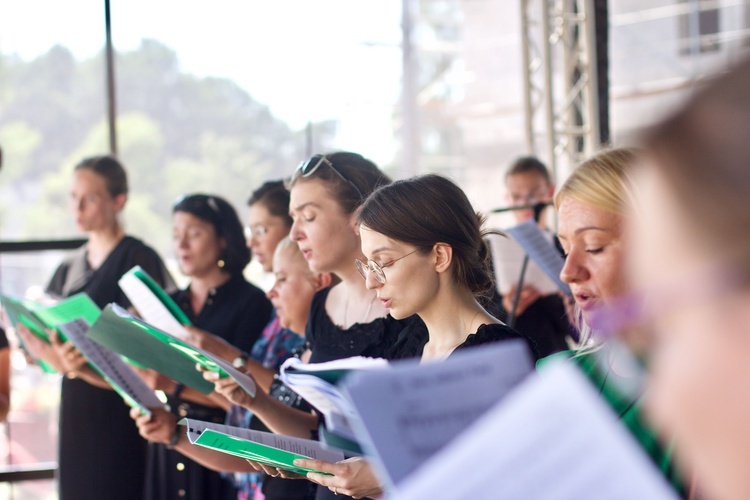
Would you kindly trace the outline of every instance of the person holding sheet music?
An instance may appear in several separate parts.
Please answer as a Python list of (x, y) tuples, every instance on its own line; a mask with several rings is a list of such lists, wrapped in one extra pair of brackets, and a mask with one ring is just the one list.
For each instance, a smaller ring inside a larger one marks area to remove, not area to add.
[[(387, 309), (378, 301), (376, 292), (367, 288), (353, 263), (355, 259), (364, 259), (355, 212), (367, 196), (379, 186), (388, 184), (390, 180), (370, 161), (356, 153), (337, 152), (324, 155), (315, 155), (300, 164), (290, 179), (290, 213), (294, 221), (290, 235), (297, 244), (313, 272), (330, 272), (342, 280), (338, 285), (320, 290), (313, 298), (306, 331), (310, 351), (302, 358), (311, 362), (322, 362), (358, 355), (366, 351), (371, 355), (382, 356), (404, 328), (425, 328), (417, 316), (399, 321), (387, 315)], [(289, 408), (279, 401), (260, 392), (253, 398), (232, 382), (223, 379), (216, 381), (218, 390), (234, 403), (248, 408), (274, 432), (308, 439), (317, 433), (320, 419), (314, 414)], [(326, 498), (334, 494), (327, 488), (318, 487), (317, 498)], [(264, 469), (272, 475), (279, 474), (274, 469)], [(204, 377), (214, 380), (207, 372)]]
[[(575, 329), (568, 320), (564, 300), (559, 294), (543, 294), (534, 285), (526, 283), (522, 288), (514, 311), (514, 302), (517, 286), (513, 285), (509, 290), (498, 290), (502, 295), (493, 298), (494, 305), (492, 309), (500, 320), (507, 322), (512, 310), (515, 318), (514, 328), (520, 332), (530, 336), (535, 340), (541, 355), (545, 356), (568, 348), (567, 338), (575, 335)], [(550, 204), (554, 194), (555, 186), (545, 165), (536, 157), (521, 157), (514, 162), (505, 174), (505, 181), (507, 192), (507, 199), (511, 206), (528, 206), (540, 203)], [(519, 224), (537, 216), (533, 209), (512, 210), (513, 216)], [(538, 224), (543, 231), (548, 232), (546, 215), (548, 211), (545, 207), (538, 215)], [(518, 282), (519, 268), (514, 281)], [(550, 240), (554, 238), (550, 233)]]
[[(569, 284), (575, 300), (576, 316), (579, 325), (581, 344), (576, 352), (565, 354), (585, 372), (620, 418), (671, 484), (678, 494), (688, 495), (683, 479), (674, 466), (670, 451), (660, 443), (655, 434), (644, 422), (640, 392), (632, 394), (624, 389), (638, 380), (639, 373), (627, 370), (618, 346), (597, 336), (597, 331), (602, 328), (597, 311), (601, 308), (615, 303), (618, 296), (627, 291), (628, 287), (625, 279), (625, 260), (627, 211), (632, 204), (628, 178), (638, 160), (638, 151), (622, 148), (601, 151), (578, 166), (555, 195), (555, 206), (558, 212), (558, 235), (567, 259), (559, 277)], [(642, 342), (630, 337), (627, 345), (638, 354), (642, 354)]]
[[(261, 290), (245, 280), (242, 273), (250, 259), (250, 252), (246, 244), (242, 225), (233, 207), (221, 197), (202, 194), (193, 194), (179, 198), (173, 207), (173, 242), (180, 270), (192, 280), (186, 289), (175, 292), (172, 297), (192, 321), (192, 326), (187, 327), (190, 332), (207, 331), (244, 352), (248, 352), (258, 338), (271, 315), (272, 306)], [(172, 450), (169, 443), (152, 443), (149, 447), (146, 492), (145, 498), (156, 500), (188, 498), (236, 499), (237, 491), (216, 472), (212, 471)], [(178, 416), (219, 423), (223, 423), (226, 417), (225, 409), (205, 396), (164, 377), (155, 377), (154, 387), (167, 393), (170, 408)]]
[(745, 57), (720, 75), (705, 81), (683, 107), (644, 134), (645, 156), (633, 175), (638, 207), (633, 213), (630, 275), (636, 288), (621, 306), (637, 301), (640, 309), (627, 308), (628, 314), (622, 316), (626, 326), (638, 326), (649, 332), (647, 410), (662, 434), (676, 436), (676, 451), (683, 466), (693, 470), (707, 499), (750, 499), (750, 475), (746, 472), (750, 457), (750, 394), (747, 387), (750, 376), (750, 177), (750, 92), (750, 59)]
[[(19, 328), (19, 333), (28, 347), (33, 345), (40, 357), (67, 375), (62, 381), (59, 427), (59, 499), (64, 500), (87, 498), (102, 498), (130, 500), (143, 497), (146, 447), (128, 417), (127, 406), (116, 392), (93, 385), (104, 382), (99, 379), (91, 379), (92, 385), (82, 379), (90, 375), (87, 368), (81, 368), (81, 354), (69, 343), (45, 344), (25, 328)], [(58, 267), (47, 288), (48, 293), (61, 298), (85, 291), (101, 309), (113, 301), (127, 307), (129, 302), (117, 284), (120, 277), (135, 265), (140, 265), (163, 287), (172, 288), (173, 283), (162, 261), (155, 251), (139, 240), (125, 234), (119, 217), (127, 201), (128, 190), (127, 175), (121, 163), (111, 155), (85, 158), (73, 169), (70, 205), (78, 229), (88, 234), (88, 241)]]
[[(417, 314), (428, 328), (405, 328), (398, 341), (386, 348), (382, 355), (392, 359), (418, 357), (425, 361), (446, 359), (454, 351), (498, 341), (525, 338), (501, 323), (482, 308), (476, 297), (493, 287), (488, 262), (488, 250), (481, 230), (482, 218), (475, 213), (464, 193), (449, 180), (439, 176), (429, 175), (380, 187), (364, 202), (357, 215), (363, 254), (370, 259), (355, 259), (356, 266), (368, 289), (373, 290), (383, 307), (388, 309), (394, 319), (405, 319)], [(310, 467), (333, 475), (309, 474), (309, 478), (327, 489), (319, 491), (318, 498), (350, 494), (354, 498), (372, 497), (381, 494), (380, 484), (366, 459), (355, 458), (334, 464), (313, 460), (299, 462), (304, 467)], [(533, 341), (526, 339), (528, 347), (534, 358), (538, 357)], [(218, 381), (217, 387), (229, 385)]]
[[(268, 295), (276, 309), (281, 325), (295, 336), (303, 338), (313, 294), (323, 287), (330, 285), (332, 277), (329, 273), (312, 273), (296, 242), (284, 238), (277, 247), (272, 260), (276, 282)], [(214, 470), (234, 473), (257, 473), (257, 469), (243, 459), (212, 451), (202, 447), (191, 445), (182, 428), (174, 447), (177, 451)], [(291, 498), (301, 500), (315, 498), (315, 489), (309, 482), (287, 480), (280, 477), (263, 477), (262, 482), (262, 492), (267, 500), (283, 500)], [(177, 427), (175, 416), (161, 413), (154, 418), (144, 417), (132, 410), (131, 415), (136, 421), (142, 436), (151, 441), (169, 443)], [(271, 396), (286, 405), (304, 411), (310, 411), (309, 405), (285, 387), (279, 380), (275, 379), (269, 391)], [(252, 499), (256, 489), (255, 479), (242, 474), (245, 483), (240, 481), (238, 499)], [(242, 422), (228, 422), (232, 425), (264, 431), (269, 430), (248, 412)]]

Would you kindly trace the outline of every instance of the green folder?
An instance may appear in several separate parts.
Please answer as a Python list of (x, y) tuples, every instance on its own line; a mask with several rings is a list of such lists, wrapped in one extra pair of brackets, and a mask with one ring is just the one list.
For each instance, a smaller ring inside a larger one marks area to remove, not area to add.
[(191, 387), (205, 394), (212, 392), (215, 384), (204, 379), (201, 373), (194, 368), (196, 363), (214, 372), (224, 372), (215, 363), (198, 352), (196, 348), (166, 333), (161, 331), (133, 316), (116, 304), (109, 304), (89, 330), (86, 335), (104, 346), (147, 368), (152, 369), (181, 383)]
[(126, 273), (126, 275), (131, 274), (135, 276), (147, 286), (151, 291), (177, 320), (181, 325), (190, 325), (192, 324), (190, 320), (183, 310), (174, 302), (167, 292), (163, 290), (155, 280), (144, 270), (139, 266), (135, 266)]
[[(26, 326), (33, 333), (44, 341), (50, 343), (47, 329), (56, 329), (62, 340), (67, 340), (65, 336), (59, 329), (59, 325), (64, 324), (82, 318), (92, 324), (102, 312), (86, 293), (79, 293), (50, 306), (7, 296), (0, 296), (0, 300), (5, 308), (11, 322), (15, 327), (20, 323)], [(43, 360), (35, 360), (45, 373), (58, 373), (53, 367)], [(25, 347), (19, 337), (20, 344)]]
[(206, 429), (201, 434), (194, 443), (195, 444), (227, 454), (254, 461), (305, 476), (309, 472), (314, 472), (329, 475), (324, 472), (308, 468), (297, 467), (292, 462), (297, 459), (310, 459), (308, 457), (225, 434)]

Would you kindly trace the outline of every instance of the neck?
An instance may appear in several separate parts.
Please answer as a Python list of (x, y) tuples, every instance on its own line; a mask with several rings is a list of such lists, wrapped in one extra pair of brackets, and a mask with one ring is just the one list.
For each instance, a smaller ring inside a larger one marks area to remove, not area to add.
[(466, 287), (446, 286), (441, 286), (438, 291), (435, 300), (431, 301), (430, 306), (418, 313), (427, 327), (429, 334), (429, 339), (423, 354), (423, 358), (443, 358), (450, 354), (454, 348), (463, 343), (470, 334), (475, 333), (479, 326), (486, 323), (497, 322), (479, 304), (470, 290)]
[(200, 276), (193, 276), (190, 285), (190, 293), (193, 298), (202, 304), (207, 297), (210, 290), (218, 287), (230, 280), (231, 276), (228, 272), (222, 270), (217, 267), (215, 270)]
[(349, 261), (353, 264), (344, 268), (333, 271), (342, 281), (334, 287), (330, 296), (331, 300), (327, 302), (326, 308), (332, 320), (338, 325), (347, 329), (356, 323), (368, 323), (378, 318), (386, 316), (388, 312), (376, 298), (377, 294), (375, 290), (369, 290), (353, 263), (355, 257), (362, 259), (362, 256), (353, 256)]
[(88, 233), (88, 241), (86, 244), (89, 264), (94, 268), (98, 268), (103, 262), (112, 250), (114, 249), (124, 236), (124, 232), (118, 222), (105, 229), (94, 231)]

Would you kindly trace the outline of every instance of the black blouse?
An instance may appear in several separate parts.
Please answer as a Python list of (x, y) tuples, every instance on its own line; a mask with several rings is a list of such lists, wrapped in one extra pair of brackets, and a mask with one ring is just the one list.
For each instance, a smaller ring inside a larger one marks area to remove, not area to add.
[[(521, 338), (525, 340), (534, 361), (539, 360), (539, 353), (533, 340), (504, 324), (482, 324), (475, 333), (469, 334), (464, 342), (455, 348), (453, 352), (478, 346), (489, 343)], [(401, 332), (398, 339), (385, 354), (386, 359), (392, 360), (412, 358), (421, 358), (425, 346), (429, 339), (429, 336), (426, 329), (408, 328)]]
[(415, 315), (403, 320), (397, 320), (389, 315), (376, 319), (369, 323), (357, 323), (345, 330), (333, 323), (324, 307), (331, 287), (318, 291), (313, 297), (309, 317), (306, 328), (306, 338), (312, 353), (309, 363), (316, 363), (330, 361), (354, 356), (363, 355), (374, 357), (383, 357), (385, 353), (397, 339), (400, 332), (410, 325), (416, 324), (413, 328), (425, 327), (420, 318)]

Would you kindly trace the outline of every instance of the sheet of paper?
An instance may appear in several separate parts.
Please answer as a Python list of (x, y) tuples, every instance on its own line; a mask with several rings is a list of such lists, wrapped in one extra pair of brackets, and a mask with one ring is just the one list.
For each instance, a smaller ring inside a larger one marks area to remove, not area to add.
[(387, 369), (389, 365), (385, 359), (358, 357), (360, 356), (322, 363), (306, 364), (295, 358), (288, 359), (282, 366), (280, 370), (281, 380), (320, 412), (324, 417), (328, 431), (332, 432), (352, 441), (356, 440), (350, 420), (358, 417), (351, 403), (341, 392), (340, 388), (335, 384), (344, 377), (356, 371), (377, 370)]
[(251, 395), (255, 394), (256, 386), (251, 378), (235, 369), (232, 365), (212, 354), (190, 345), (132, 315), (116, 304), (110, 304), (105, 309), (99, 319), (90, 329), (86, 335), (102, 345), (136, 362), (207, 394), (213, 391), (214, 384), (203, 379), (202, 374), (195, 369), (195, 364), (199, 364), (208, 370), (219, 373), (223, 376), (231, 376)]
[(506, 231), (523, 249), (529, 256), (531, 260), (535, 262), (550, 279), (554, 281), (559, 289), (569, 296), (571, 295), (569, 286), (560, 280), (559, 276), (564, 264), (564, 259), (533, 220), (529, 220), (516, 226), (509, 228)]
[(322, 460), (329, 462), (336, 462), (344, 459), (344, 455), (341, 451), (325, 448), (320, 442), (270, 433), (187, 419), (182, 419), (179, 423), (187, 427), (187, 434), (191, 443), (225, 453), (259, 462), (303, 474), (313, 470), (300, 468), (293, 465), (293, 460), (300, 458), (310, 458)]
[(345, 381), (344, 390), (356, 408), (359, 417), (353, 420), (356, 435), (367, 455), (373, 456), (382, 476), (392, 484), (397, 484), (446, 445), (504, 396), (534, 369), (525, 341), (511, 340), (456, 353), (443, 362), (421, 365), (416, 361), (396, 363), (388, 371), (358, 373)]
[[(492, 234), (487, 238), (490, 244), (494, 273), (498, 291), (503, 295), (508, 295), (512, 287), (518, 285), (524, 258), (526, 253), (520, 245), (510, 237), (505, 237), (498, 235)], [(543, 272), (535, 262), (529, 260), (523, 281), (524, 285), (532, 285), (543, 295), (549, 295), (558, 292), (558, 285)]]
[[(500, 499), (532, 498), (538, 500), (590, 498), (619, 500), (642, 499), (658, 500), (675, 499), (676, 495), (650, 459), (576, 366), (563, 361), (550, 366), (537, 377), (528, 379), (466, 431), (402, 483), (389, 498), (401, 500), (420, 498), (462, 499), (490, 497)], [(438, 480), (450, 477), (458, 480)]]
[(86, 336), (89, 326), (86, 320), (80, 319), (58, 326), (66, 336), (87, 359), (90, 363), (105, 379), (120, 396), (132, 407), (139, 408), (143, 414), (150, 415), (153, 408), (160, 408), (164, 406), (153, 391), (117, 354), (93, 341)]
[(123, 275), (118, 282), (120, 287), (128, 298), (133, 306), (141, 317), (148, 323), (182, 340), (187, 340), (190, 336), (188, 332), (157, 295), (152, 292), (148, 285), (133, 272), (130, 272)]

